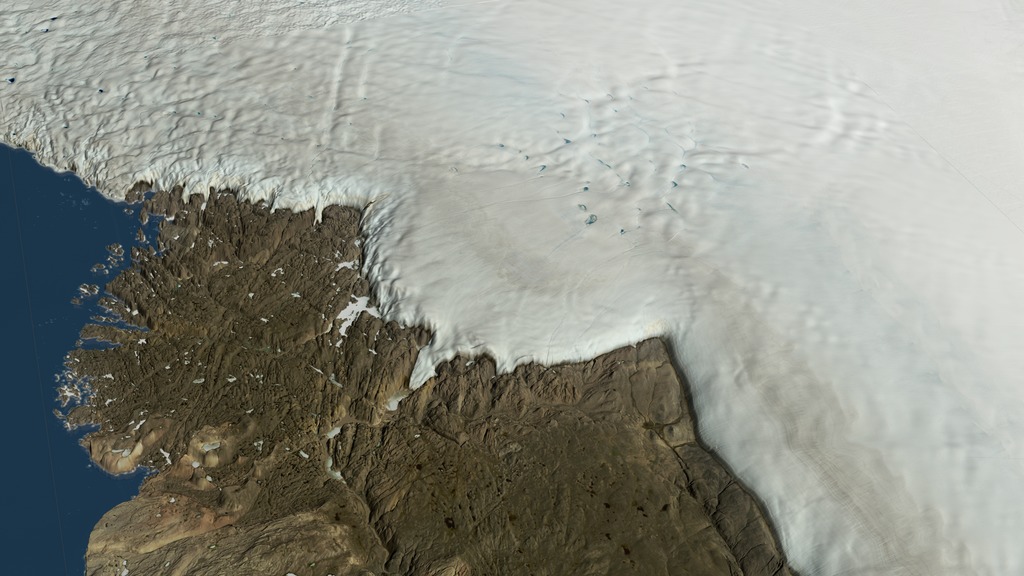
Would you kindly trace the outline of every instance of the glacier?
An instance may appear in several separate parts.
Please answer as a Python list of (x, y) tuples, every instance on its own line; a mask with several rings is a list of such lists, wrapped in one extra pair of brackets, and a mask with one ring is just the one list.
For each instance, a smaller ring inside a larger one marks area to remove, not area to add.
[(1003, 575), (1024, 573), (1024, 502), (1015, 496), (1024, 474), (1024, 387), (1017, 360), (1024, 337), (1024, 6), (1008, 0), (814, 3), (808, 0), (770, 0), (764, 3), (577, 0), (270, 2), (248, 5), (219, 1), (47, 3), (13, 0), (0, 14), (0, 137), (56, 169), (73, 171), (114, 199), (137, 183), (201, 194), (230, 187), (244, 199), (296, 210), (342, 204), (365, 207), (366, 262), (383, 317), (428, 326), (436, 335), (418, 359), (412, 385), (424, 383), (436, 363), (460, 353), (491, 354), (505, 370), (528, 361), (548, 363), (584, 359), (651, 336), (665, 336), (691, 383), (702, 436), (764, 502), (793, 566), (805, 575)]

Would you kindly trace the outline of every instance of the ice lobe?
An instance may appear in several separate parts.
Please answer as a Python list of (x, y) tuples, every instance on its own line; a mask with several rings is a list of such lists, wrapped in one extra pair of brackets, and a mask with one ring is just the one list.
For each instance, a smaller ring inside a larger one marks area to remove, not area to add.
[(309, 4), (298, 18), (278, 6), (206, 28), (203, 8), (135, 2), (130, 10), (100, 5), (92, 12), (58, 3), (47, 8), (66, 14), (45, 35), (36, 29), (47, 16), (23, 1), (6, 10), (0, 28), (0, 76), (18, 79), (0, 87), (3, 140), (31, 148), (49, 165), (76, 170), (112, 197), (142, 180), (164, 190), (181, 183), (188, 192), (230, 187), (284, 209), (368, 203), (366, 270), (374, 281), (384, 317), (429, 325), (435, 336), (414, 370), (414, 382), (425, 382), (438, 362), (462, 352), (490, 352), (504, 371), (523, 363), (582, 359), (652, 335), (666, 334), (694, 382), (694, 398), (704, 435), (765, 501), (794, 565), (805, 574), (1010, 574), (1024, 571), (1024, 505), (1014, 495), (1024, 473), (1018, 347), (1024, 339), (1024, 241), (1023, 163), (1016, 156), (1024, 126), (1024, 77), (1019, 66), (1024, 27), (1017, 9), (1002, 2), (905, 2), (897, 13), (881, 0), (827, 5), (806, 1), (747, 3), (521, 1), (485, 3), (333, 26), (325, 4)]

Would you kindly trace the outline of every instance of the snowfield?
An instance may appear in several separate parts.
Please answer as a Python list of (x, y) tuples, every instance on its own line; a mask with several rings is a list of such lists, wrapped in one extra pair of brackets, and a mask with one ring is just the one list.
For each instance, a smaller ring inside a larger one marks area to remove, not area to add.
[(666, 336), (691, 382), (703, 437), (765, 502), (793, 565), (805, 575), (999, 575), (1024, 574), (1024, 384), (1019, 355), (1024, 339), (1024, 7), (1013, 0), (789, 1), (501, 0), (478, 2), (181, 2), (49, 2), (13, 1), (0, 10), (0, 139), (32, 150), (49, 167), (73, 170), (110, 197), (121, 197), (138, 180), (198, 193), (228, 187), (281, 209), (367, 204), (365, 273), (374, 281), (383, 317), (430, 326), (437, 336), (419, 357), (413, 384), (429, 379), (436, 362), (460, 352), (491, 353), (505, 370), (526, 361), (555, 362), (586, 358), (653, 335)]

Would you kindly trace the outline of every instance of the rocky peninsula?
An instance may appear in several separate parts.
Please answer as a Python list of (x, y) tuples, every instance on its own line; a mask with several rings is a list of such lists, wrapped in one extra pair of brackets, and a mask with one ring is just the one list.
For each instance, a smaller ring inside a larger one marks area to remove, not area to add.
[(70, 425), (100, 424), (82, 441), (94, 462), (115, 475), (143, 466), (154, 470), (135, 498), (109, 511), (92, 531), (87, 555), (88, 575), (353, 575), (588, 574), (791, 575), (760, 504), (698, 440), (685, 382), (664, 344), (655, 338), (584, 362), (555, 366), (525, 365), (501, 375), (488, 357), (458, 357), (438, 367), (437, 376), (415, 391), (405, 389), (418, 351), (432, 337), (426, 328), (401, 326), (378, 317), (368, 281), (361, 277), (360, 211), (330, 206), (317, 222), (313, 212), (273, 211), (220, 192), (183, 199), (179, 190), (146, 199), (142, 216), (163, 215), (159, 237), (132, 251), (130, 268), (109, 282), (103, 303), (119, 321), (86, 325), (80, 346), (68, 355), (64, 398), (85, 398), (66, 415)]

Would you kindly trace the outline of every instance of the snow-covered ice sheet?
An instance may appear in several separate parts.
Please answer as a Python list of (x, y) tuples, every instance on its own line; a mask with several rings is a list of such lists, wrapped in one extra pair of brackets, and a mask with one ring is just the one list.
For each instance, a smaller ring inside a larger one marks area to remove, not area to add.
[(153, 2), (37, 3), (17, 0), (0, 12), (0, 137), (33, 150), (49, 166), (70, 168), (114, 198), (140, 179), (197, 193), (228, 186), (282, 209), (367, 204), (367, 259), (361, 267), (373, 280), (385, 317), (430, 325), (436, 336), (417, 362), (415, 382), (429, 378), (435, 362), (461, 351), (490, 352), (505, 369), (529, 360), (548, 362), (584, 358), (648, 336), (666, 335), (692, 383), (702, 434), (765, 502), (793, 564), (805, 574), (1024, 574), (1024, 500), (1017, 497), (1024, 473), (1024, 388), (1017, 358), (1024, 336), (1024, 19), (1021, 4), (1008, 0), (811, 1), (513, 0), (443, 5), (423, 2), (303, 3)]

